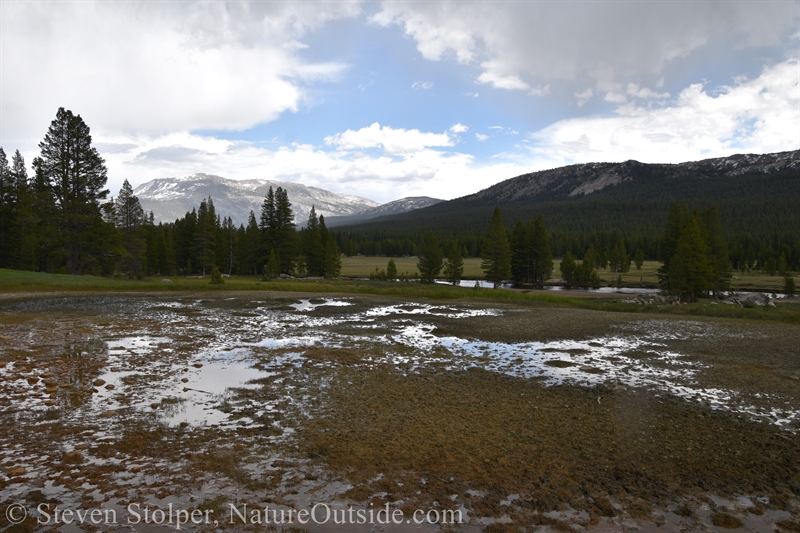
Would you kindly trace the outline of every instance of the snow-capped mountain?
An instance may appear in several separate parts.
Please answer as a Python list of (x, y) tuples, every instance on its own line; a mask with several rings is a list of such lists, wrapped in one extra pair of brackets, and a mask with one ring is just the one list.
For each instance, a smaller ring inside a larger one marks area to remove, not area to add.
[(146, 213), (152, 211), (157, 222), (172, 222), (198, 206), (202, 200), (211, 197), (217, 213), (222, 216), (230, 216), (236, 225), (246, 224), (251, 210), (259, 217), (262, 204), (269, 188), (276, 189), (280, 187), (287, 191), (297, 225), (304, 225), (313, 204), (318, 215), (331, 216), (345, 216), (359, 213), (371, 208), (378, 207), (380, 203), (361, 197), (338, 194), (322, 189), (291, 182), (264, 180), (252, 180), (238, 181), (217, 176), (200, 173), (178, 178), (174, 177), (151, 180), (133, 190)]

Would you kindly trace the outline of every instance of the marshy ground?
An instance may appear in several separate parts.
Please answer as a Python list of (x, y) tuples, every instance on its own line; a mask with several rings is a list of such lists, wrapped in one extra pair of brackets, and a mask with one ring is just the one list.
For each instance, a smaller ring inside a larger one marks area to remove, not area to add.
[[(798, 325), (730, 319), (607, 312), (543, 304), (537, 306), (464, 301), (454, 302), (373, 296), (235, 292), (230, 293), (38, 296), (7, 296), (0, 304), (0, 503), (23, 502), (32, 517), (16, 527), (0, 512), (0, 529), (37, 531), (35, 508), (42, 503), (74, 509), (124, 509), (130, 504), (211, 510), (227, 518), (228, 505), (301, 509), (325, 502), (333, 507), (396, 508), (411, 516), (416, 509), (461, 510), (466, 524), (441, 529), (465, 531), (693, 531), (800, 531), (800, 329)], [(308, 526), (308, 531), (371, 531), (370, 526)], [(402, 525), (386, 531), (434, 531), (439, 525)], [(221, 521), (198, 529), (253, 529)], [(148, 531), (119, 525), (99, 529)]]

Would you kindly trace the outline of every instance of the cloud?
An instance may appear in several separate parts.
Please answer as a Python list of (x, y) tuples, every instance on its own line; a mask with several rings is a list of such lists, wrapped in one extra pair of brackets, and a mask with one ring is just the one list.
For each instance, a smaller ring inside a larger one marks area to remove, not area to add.
[(488, 139), (489, 137), (490, 136), (483, 134), (477, 133), (476, 132), (475, 137), (477, 140), (482, 142)]
[(416, 89), (427, 90), (431, 89), (433, 86), (433, 82), (424, 81), (422, 82), (414, 82), (411, 86), (412, 89)]
[(325, 138), (325, 144), (335, 146), (341, 150), (352, 150), (381, 147), (386, 154), (407, 154), (420, 151), (430, 147), (440, 147), (453, 146), (453, 142), (447, 134), (423, 133), (416, 129), (409, 130), (403, 129), (396, 129), (386, 126), (382, 127), (376, 122), (369, 126), (356, 131), (348, 130)]
[(505, 2), (502, 7), (486, 2), (392, 0), (383, 2), (380, 12), (370, 19), (380, 26), (398, 25), (415, 43), (424, 58), (435, 62), (451, 58), (463, 64), (473, 65), (481, 69), (476, 81), (504, 89), (529, 90), (534, 81), (581, 80), (603, 84), (634, 75), (659, 73), (672, 60), (686, 56), (709, 44), (733, 50), (745, 47), (787, 45), (792, 50), (791, 36), (796, 30), (796, 2), (717, 2), (710, 0), (687, 2), (583, 2), (579, 3), (537, 2)]
[(143, 183), (142, 176), (162, 177), (187, 175), (200, 172), (219, 175), (233, 179), (271, 179), (297, 182), (345, 194), (353, 194), (384, 202), (411, 195), (426, 195), (447, 199), (477, 191), (506, 178), (526, 172), (528, 168), (512, 162), (482, 166), (469, 154), (425, 148), (405, 154), (400, 158), (383, 155), (375, 156), (357, 151), (330, 150), (307, 144), (293, 144), (272, 149), (246, 142), (225, 140), (191, 134), (170, 134), (157, 136), (132, 136), (115, 138), (115, 142), (136, 145), (135, 149), (124, 152), (100, 153), (106, 159), (111, 178), (108, 187), (115, 195), (126, 178), (135, 186)]
[(765, 153), (800, 149), (800, 88), (797, 74), (800, 62), (793, 59), (768, 67), (754, 80), (738, 79), (734, 84), (709, 90), (701, 84), (693, 84), (681, 91), (674, 101), (655, 109), (636, 106), (630, 103), (618, 107), (614, 117), (583, 117), (559, 121), (531, 135), (532, 151), (538, 158), (550, 160), (553, 165), (595, 161), (616, 161), (635, 159), (645, 162), (680, 162), (740, 153)]
[(454, 124), (456, 125), (451, 126), (450, 131), (456, 133), (462, 133), (466, 132), (470, 128), (460, 123)]
[(581, 92), (577, 92), (573, 95), (578, 99), (577, 104), (580, 108), (593, 97), (593, 91), (591, 87)]
[(333, 19), (357, 16), (361, 12), (357, 2), (337, 2), (320, 9), (318, 4), (299, 3), (199, 2), (101, 2), (3, 2), (3, 129), (20, 143), (41, 137), (59, 106), (77, 110), (97, 132), (133, 131), (150, 134), (201, 129), (243, 129), (276, 119), (281, 113), (296, 111), (303, 103), (308, 85), (335, 80), (347, 66), (336, 62), (309, 63), (300, 59), (296, 52), (306, 46), (297, 39)]

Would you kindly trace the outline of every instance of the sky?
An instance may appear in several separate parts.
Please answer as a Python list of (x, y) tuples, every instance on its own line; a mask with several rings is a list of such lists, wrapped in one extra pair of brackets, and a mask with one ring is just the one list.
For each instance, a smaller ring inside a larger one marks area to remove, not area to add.
[(29, 166), (59, 106), (79, 114), (90, 128), (94, 145), (106, 161), (112, 196), (126, 179), (135, 187), (150, 180), (204, 172), (234, 179), (266, 179), (290, 181), (385, 202), (413, 195), (453, 199), (524, 173), (578, 163), (636, 160), (651, 163), (674, 163), (744, 153), (765, 153), (800, 149), (800, 1), (516, 0), (460, 1), (192, 1), (0, 0), (0, 144), (10, 156), (18, 148)]

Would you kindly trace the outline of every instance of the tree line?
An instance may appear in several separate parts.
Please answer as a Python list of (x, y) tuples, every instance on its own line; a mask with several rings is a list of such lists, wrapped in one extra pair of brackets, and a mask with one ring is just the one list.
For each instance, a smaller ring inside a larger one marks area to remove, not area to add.
[(145, 275), (206, 275), (215, 271), (276, 277), (282, 274), (335, 277), (341, 270), (341, 253), (333, 236), (326, 228), (324, 218), (312, 209), (305, 228), (297, 232), (288, 195), (282, 188), (266, 193), (259, 218), (251, 211), (247, 225), (235, 226), (230, 217), (219, 216), (210, 197), (175, 222), (155, 224), (153, 214), (144, 212), (127, 179), (116, 198), (108, 199), (106, 163), (92, 145), (90, 130), (80, 116), (60, 107), (39, 147), (41, 152), (33, 161), (33, 177), (28, 176), (24, 159), (17, 149), (10, 162), (0, 146), (0, 267), (71, 274), (124, 275), (133, 278)]

